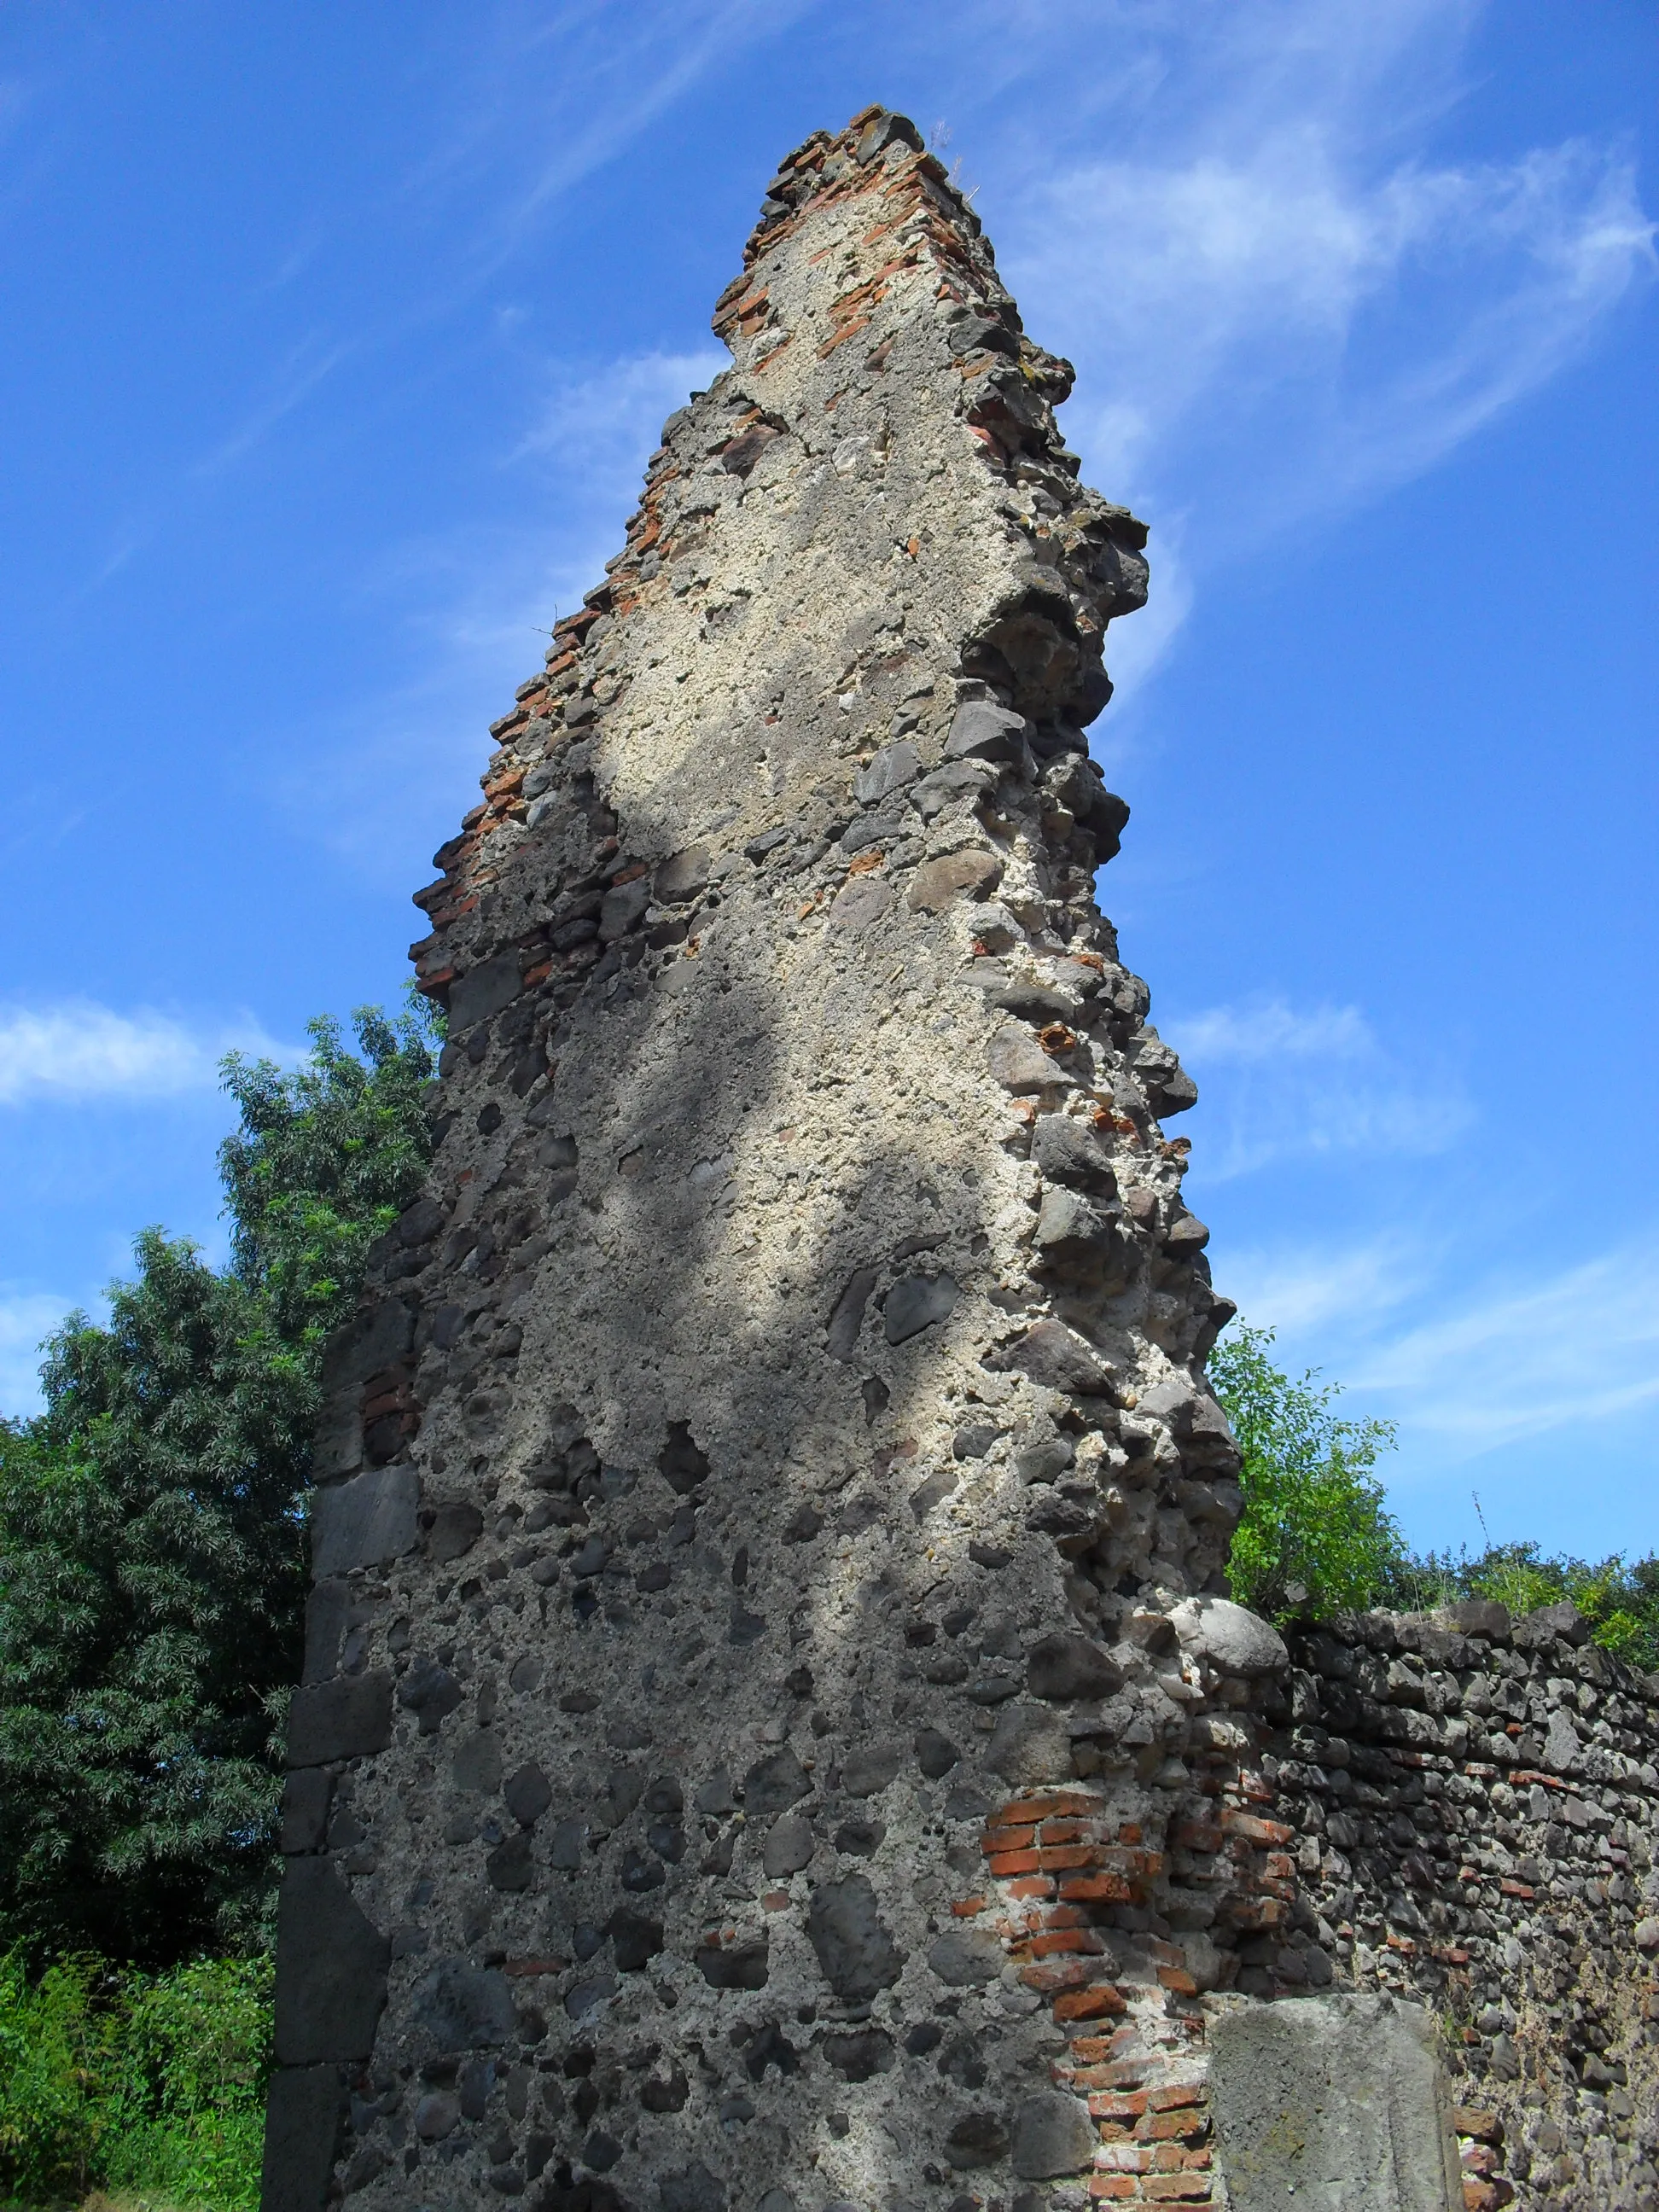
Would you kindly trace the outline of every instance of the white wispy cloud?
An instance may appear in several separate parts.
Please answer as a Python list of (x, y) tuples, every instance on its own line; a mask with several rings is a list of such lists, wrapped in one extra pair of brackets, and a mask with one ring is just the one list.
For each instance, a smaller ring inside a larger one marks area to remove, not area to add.
[(1659, 1401), (1659, 1261), (1651, 1241), (1644, 1239), (1530, 1281), (1513, 1275), (1491, 1279), (1407, 1330), (1385, 1336), (1354, 1368), (1352, 1383), (1405, 1414), (1413, 1428), (1455, 1458), (1467, 1459), (1553, 1430), (1608, 1422)]
[(39, 1098), (66, 1102), (163, 1099), (217, 1087), (220, 1057), (233, 1049), (287, 1061), (298, 1056), (292, 1048), (281, 1047), (251, 1019), (211, 1030), (195, 1027), (171, 1015), (147, 1008), (125, 1014), (85, 1000), (43, 1007), (0, 1007), (0, 1105), (20, 1105)]
[(1357, 1322), (1373, 1328), (1433, 1282), (1438, 1260), (1416, 1237), (1396, 1231), (1344, 1249), (1268, 1250), (1230, 1248), (1218, 1265), (1218, 1284), (1252, 1325), (1270, 1328), (1295, 1338), (1311, 1331), (1351, 1331)]
[[(1598, 1480), (1606, 1469), (1650, 1454), (1650, 1412), (1659, 1397), (1659, 1240), (1643, 1235), (1539, 1275), (1512, 1259), (1468, 1278), (1468, 1224), (1455, 1236), (1408, 1226), (1353, 1244), (1231, 1252), (1218, 1264), (1218, 1283), (1251, 1324), (1276, 1331), (1275, 1357), (1290, 1370), (1313, 1362), (1342, 1382), (1353, 1412), (1391, 1418), (1398, 1425), (1400, 1454), (1382, 1472), (1406, 1493), (1444, 1492), (1478, 1461), (1496, 1457), (1481, 1482), (1499, 1497), (1517, 1470), (1533, 1470), (1555, 1437), (1565, 1440), (1589, 1503), (1601, 1504)], [(1559, 1501), (1559, 1518), (1570, 1530), (1574, 1516), (1571, 1500)]]
[[(403, 884), (408, 862), (399, 837), (412, 807), (444, 791), (446, 815), (453, 811), (454, 774), (464, 761), (482, 766), (488, 748), (484, 732), (514, 685), (539, 665), (555, 617), (574, 611), (623, 542), (623, 525), (638, 500), (646, 464), (668, 416), (729, 364), (728, 354), (711, 347), (680, 352), (651, 350), (598, 362), (549, 362), (538, 407), (501, 461), (502, 469), (536, 483), (535, 525), (472, 529), (402, 544), (388, 554), (367, 591), (407, 604), (410, 678), (394, 691), (376, 693), (327, 744), (323, 756), (282, 787), (296, 813), (313, 823), (321, 811), (336, 847)], [(319, 776), (331, 803), (319, 809)]]
[(1297, 1011), (1281, 999), (1264, 998), (1167, 1019), (1160, 1025), (1197, 1080), (1206, 1130), (1204, 1150), (1206, 1179), (1224, 1182), (1288, 1157), (1340, 1153), (1425, 1155), (1446, 1149), (1469, 1127), (1473, 1109), (1455, 1077), (1437, 1067), (1407, 1068), (1382, 1044), (1361, 1010), (1349, 1005)]
[(501, 0), (468, 25), (464, 48), (454, 49), (455, 83), (450, 119), (410, 174), (400, 197), (455, 205), (478, 196), (469, 251), (468, 285), (490, 276), (541, 230), (561, 202), (584, 180), (614, 161), (707, 79), (729, 74), (813, 10), (814, 0), (633, 0), (623, 9), (605, 0), (570, 0), (550, 10), (537, 0)]
[[(1178, 11), (1127, 4), (1109, 9), (1109, 37), (1071, 9), (1036, 4), (1024, 10), (1027, 44), (1004, 68), (1001, 173), (993, 170), (990, 218), (1032, 329), (1078, 362), (1080, 384), (1065, 419), (1093, 481), (1181, 525), (1186, 599), (1194, 572), (1261, 545), (1276, 530), (1342, 510), (1424, 471), (1584, 351), (1619, 305), (1659, 268), (1628, 146), (1583, 137), (1480, 163), (1437, 158), (1440, 129), (1464, 93), (1469, 38), (1486, 11), (1460, 0), (1381, 0), (1363, 10), (1330, 9), (1321, 0), (1198, 0)], [(1048, 93), (1041, 130), (1026, 109), (1039, 74)]]
[(708, 347), (684, 352), (651, 351), (581, 368), (554, 363), (548, 371), (546, 398), (514, 457), (533, 459), (549, 471), (558, 489), (563, 524), (556, 569), (548, 579), (566, 612), (602, 577), (604, 562), (621, 548), (623, 523), (638, 500), (647, 460), (658, 444), (665, 421), (696, 390), (705, 389), (731, 362), (725, 349)]

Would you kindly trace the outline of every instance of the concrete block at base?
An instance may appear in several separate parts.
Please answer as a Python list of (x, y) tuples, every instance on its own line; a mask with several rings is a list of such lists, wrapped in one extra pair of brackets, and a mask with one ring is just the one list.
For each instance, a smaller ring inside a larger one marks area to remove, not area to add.
[(1230, 2008), (1214, 2021), (1211, 2034), (1211, 2091), (1216, 2156), (1234, 2212), (1452, 2212), (1462, 2203), (1461, 2174), (1431, 2017), (1425, 2008), (1382, 1996), (1346, 1994)]

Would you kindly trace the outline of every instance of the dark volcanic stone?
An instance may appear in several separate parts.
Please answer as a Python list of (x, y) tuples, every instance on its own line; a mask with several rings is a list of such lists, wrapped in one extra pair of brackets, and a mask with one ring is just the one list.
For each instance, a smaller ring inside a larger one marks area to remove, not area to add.
[(825, 1977), (837, 1996), (848, 2002), (864, 2002), (898, 1979), (904, 1959), (878, 1916), (874, 1892), (866, 1876), (857, 1873), (820, 1888), (814, 1896), (807, 1920), (807, 1932)]
[(925, 1777), (935, 1780), (941, 1778), (959, 1762), (960, 1753), (956, 1746), (939, 1729), (926, 1727), (916, 1733), (915, 1748), (919, 1764)]
[(379, 1671), (302, 1687), (295, 1693), (289, 1716), (287, 1763), (290, 1767), (304, 1767), (365, 1755), (385, 1749), (392, 1740), (392, 1677)]
[[(744, 1777), (744, 1803), (748, 1820), (770, 1820), (811, 1793), (812, 1783), (791, 1747), (787, 1746), (753, 1765)], [(722, 1809), (709, 1805), (705, 1810)]]
[(1032, 1645), (1028, 1657), (1028, 1684), (1033, 1695), (1053, 1702), (1109, 1696), (1122, 1686), (1122, 1673), (1101, 1647), (1079, 1633), (1055, 1632), (1043, 1637)]
[(328, 1858), (299, 1857), (287, 1861), (278, 1904), (279, 1972), (276, 1994), (275, 2046), (279, 2065), (307, 2066), (321, 2062), (362, 2060), (368, 2056), (386, 1996), (391, 1949), (389, 1938), (374, 1927), (343, 1886)]
[(461, 1958), (441, 1960), (417, 1985), (410, 2002), (410, 2018), (437, 2054), (496, 2047), (514, 2033), (514, 2014), (510, 1984), (501, 1972), (472, 1968)]
[(884, 1309), (884, 1334), (889, 1346), (896, 1346), (946, 1319), (956, 1308), (960, 1290), (953, 1277), (942, 1273), (932, 1276), (915, 1275), (900, 1279), (888, 1292)]

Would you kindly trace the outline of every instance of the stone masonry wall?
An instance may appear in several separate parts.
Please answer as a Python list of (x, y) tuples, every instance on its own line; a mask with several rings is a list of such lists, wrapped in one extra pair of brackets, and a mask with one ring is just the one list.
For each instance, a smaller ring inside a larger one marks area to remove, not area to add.
[[(427, 1190), (375, 1251), (358, 1316), (330, 1350), (313, 1512), (315, 1584), (289, 1733), (266, 2212), (489, 2204), (525, 2196), (538, 2212), (810, 2212), (1220, 2201), (1205, 2099), (1212, 2020), (1278, 1990), (1427, 1971), (1379, 1939), (1368, 1884), (1398, 1838), (1335, 1842), (1339, 1771), (1369, 1790), (1369, 1700), (1314, 1780), (1314, 1713), (1345, 1694), (1337, 1643), (1300, 1656), (1222, 1595), (1238, 1455), (1202, 1370), (1224, 1318), (1163, 1121), (1194, 1098), (1092, 893), (1126, 823), (1081, 734), (1108, 700), (1104, 630), (1145, 600), (1144, 526), (1079, 483), (1053, 417), (1072, 372), (1025, 337), (975, 217), (904, 119), (874, 109), (789, 157), (714, 319), (733, 365), (667, 423), (623, 551), (495, 729), (483, 800), (439, 854), (416, 970), (449, 1013)], [(1487, 2004), (1491, 1941), (1453, 1936)]]
[(1616, 2208), (1659, 2205), (1659, 1678), (1634, 1673), (1596, 1649), (1571, 1604), (1512, 1621), (1501, 1606), (1470, 1602), (1435, 1618), (1370, 1614), (1292, 1640), (1293, 1668), (1263, 1719), (1260, 1766), (1286, 1827), (1288, 1948), (1265, 1938), (1243, 1951), (1237, 1984), (1283, 1993), (1322, 1983), (1328, 1960), (1339, 1983), (1420, 1997), (1439, 2014), (1468, 2130), (1468, 2204)]

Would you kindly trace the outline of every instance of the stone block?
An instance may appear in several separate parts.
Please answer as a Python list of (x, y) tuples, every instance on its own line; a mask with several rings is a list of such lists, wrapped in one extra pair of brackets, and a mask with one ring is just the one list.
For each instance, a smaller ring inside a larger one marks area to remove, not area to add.
[(1211, 1596), (1186, 1600), (1175, 1607), (1170, 1617), (1183, 1650), (1207, 1661), (1222, 1674), (1247, 1678), (1270, 1675), (1289, 1666), (1289, 1656), (1284, 1641), (1270, 1623), (1231, 1601)]
[(486, 960), (456, 979), (450, 989), (447, 1009), (448, 1031), (453, 1037), (501, 1010), (519, 994), (522, 983), (517, 951), (508, 951)]
[(1001, 1942), (992, 1929), (949, 1929), (933, 1942), (927, 1951), (927, 1962), (933, 1973), (950, 1988), (981, 1986), (997, 1978), (1001, 1971), (1005, 1956)]
[(987, 1364), (1003, 1370), (1024, 1372), (1034, 1384), (1073, 1395), (1115, 1397), (1115, 1372), (1103, 1357), (1058, 1319), (1048, 1319), (1037, 1323)]
[(313, 1767), (295, 1771), (287, 1776), (281, 1803), (279, 1846), (283, 1854), (294, 1855), (314, 1851), (320, 1848), (325, 1836), (334, 1780), (325, 1768)]
[(814, 1895), (807, 1920), (807, 1933), (825, 1977), (836, 1996), (848, 2002), (866, 2002), (898, 1979), (904, 1960), (879, 1916), (873, 1888), (865, 1875), (854, 1875), (820, 1887)]
[(267, 2098), (260, 2195), (261, 2212), (322, 2212), (346, 2106), (345, 2079), (336, 2064), (319, 2064), (302, 2067), (279, 2067), (272, 2076)]
[(386, 2000), (391, 1943), (361, 1910), (325, 1856), (290, 1858), (286, 1864), (278, 1903), (278, 1965), (275, 2003), (275, 2050), (279, 2066), (311, 2067), (325, 2062), (349, 2063), (368, 2057), (373, 2047), (375, 2027)]
[(1462, 2201), (1458, 2159), (1434, 2022), (1425, 2009), (1385, 1996), (1343, 1994), (1236, 2007), (1221, 2014), (1211, 2027), (1211, 2095), (1216, 2156), (1235, 2212), (1297, 2212), (1310, 2203), (1336, 2212), (1454, 2212)]
[(912, 911), (932, 914), (941, 912), (959, 898), (983, 900), (1001, 882), (1003, 865), (990, 853), (971, 848), (928, 862), (915, 872), (906, 901)]
[(359, 1601), (349, 1582), (330, 1579), (317, 1583), (307, 1595), (306, 1612), (306, 1633), (301, 1681), (308, 1685), (329, 1680), (337, 1670), (343, 1640)]
[(1065, 1717), (1045, 1706), (1020, 1702), (1005, 1705), (1000, 1713), (987, 1755), (987, 1765), (1012, 1785), (1023, 1786), (1068, 1780), (1073, 1773), (1070, 1732)]
[(1010, 2159), (1016, 2174), (1024, 2179), (1057, 2179), (1084, 2172), (1092, 2165), (1097, 2138), (1085, 2105), (1077, 2098), (1057, 2089), (1024, 2100), (1014, 2112)]
[(414, 1468), (407, 1465), (377, 1468), (313, 1491), (311, 1516), (313, 1573), (320, 1579), (396, 1559), (414, 1547), (418, 1534), (419, 1478)]
[(968, 702), (957, 710), (944, 750), (946, 762), (971, 759), (1012, 763), (1023, 757), (1026, 725), (1024, 718), (990, 700)]
[(1073, 1632), (1054, 1632), (1036, 1640), (1028, 1654), (1028, 1683), (1034, 1697), (1060, 1702), (1109, 1696), (1122, 1686), (1122, 1672), (1107, 1653), (1091, 1639)]
[(499, 2047), (512, 2035), (514, 2021), (511, 1990), (506, 1977), (497, 1971), (473, 1967), (461, 1957), (440, 1960), (416, 1985), (408, 2005), (408, 2020), (426, 2050), (438, 2055)]
[(1499, 1643), (1508, 1643), (1511, 1632), (1511, 1618), (1507, 1607), (1492, 1600), (1472, 1599), (1457, 1601), (1443, 1608), (1441, 1617), (1451, 1628), (1467, 1636)]
[(392, 1736), (392, 1680), (389, 1674), (377, 1671), (301, 1687), (295, 1695), (289, 1713), (287, 1763), (289, 1767), (306, 1767), (365, 1755), (385, 1749)]
[(398, 1297), (385, 1297), (360, 1311), (331, 1337), (323, 1361), (323, 1390), (334, 1419), (334, 1401), (404, 1359), (412, 1347), (415, 1322), (414, 1309)]

